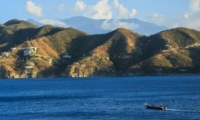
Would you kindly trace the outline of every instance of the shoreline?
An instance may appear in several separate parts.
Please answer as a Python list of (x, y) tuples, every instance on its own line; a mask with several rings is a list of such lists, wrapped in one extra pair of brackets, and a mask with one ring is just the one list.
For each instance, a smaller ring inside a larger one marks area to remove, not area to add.
[(15, 79), (13, 80), (17, 79), (15, 80), (20, 79), (60, 79), (58, 78), (63, 79), (68, 78), (66, 79), (71, 78), (71, 79), (75, 78), (73, 79), (80, 78), (107, 78), (111, 77), (109, 78), (114, 77), (155, 77), (159, 76), (163, 77), (174, 76), (200, 76), (200, 73), (196, 74), (191, 74), (191, 73), (189, 74), (169, 74), (159, 75), (161, 74), (157, 75), (120, 75), (106, 76), (96, 76), (82, 77), (65, 77), (61, 76), (47, 77), (41, 77), (27, 78), (1, 78), (1, 80), (10, 79)]

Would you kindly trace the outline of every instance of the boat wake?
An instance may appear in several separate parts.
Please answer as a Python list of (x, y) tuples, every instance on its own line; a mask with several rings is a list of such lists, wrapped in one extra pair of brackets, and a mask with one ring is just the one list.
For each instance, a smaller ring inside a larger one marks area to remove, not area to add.
[(171, 111), (184, 112), (200, 112), (200, 110), (190, 110), (178, 109), (167, 109), (165, 110)]

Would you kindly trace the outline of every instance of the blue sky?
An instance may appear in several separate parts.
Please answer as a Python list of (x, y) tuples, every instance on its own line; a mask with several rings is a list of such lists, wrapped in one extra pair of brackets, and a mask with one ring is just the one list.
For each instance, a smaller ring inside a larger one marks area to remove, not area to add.
[(168, 28), (178, 27), (182, 26), (196, 29), (200, 29), (200, 0), (1, 0), (0, 3), (1, 4), (0, 11), (0, 23), (4, 23), (9, 20), (14, 18), (24, 20), (29, 19), (33, 19), (45, 23), (59, 24), (64, 26), (64, 24), (58, 20), (69, 18), (75, 16), (83, 16), (95, 19), (118, 19), (125, 18), (123, 19), (132, 18), (137, 18), (141, 20), (153, 23), (158, 25), (165, 26), (170, 27)]

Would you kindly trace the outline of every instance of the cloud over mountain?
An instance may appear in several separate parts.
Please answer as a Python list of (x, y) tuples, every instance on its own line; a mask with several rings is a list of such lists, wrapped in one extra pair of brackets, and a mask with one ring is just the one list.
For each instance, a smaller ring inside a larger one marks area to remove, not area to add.
[(143, 35), (149, 35), (157, 33), (166, 29), (168, 28), (164, 26), (159, 26), (154, 24), (142, 21), (135, 18), (125, 19), (93, 19), (81, 16), (77, 16), (75, 17), (74, 17), (62, 20), (44, 19), (37, 22), (38, 21), (28, 20), (28, 21), (39, 26), (41, 26), (38, 22), (43, 24), (44, 25), (49, 24), (55, 26), (65, 27), (69, 27), (69, 26), (80, 30), (85, 32), (89, 34), (100, 34), (108, 32), (118, 28), (126, 28)]
[(87, 6), (83, 1), (77, 1), (74, 8), (75, 11), (80, 11), (84, 10)]
[(96, 4), (92, 5), (87, 5), (85, 2), (81, 1), (77, 1), (74, 6), (73, 8), (74, 12), (77, 12), (82, 14), (83, 16), (88, 17), (95, 19), (110, 19), (112, 18), (125, 19), (134, 17), (136, 15), (137, 11), (135, 8), (129, 9), (122, 4), (117, 0), (110, 1), (108, 0), (99, 0)]
[(189, 8), (191, 12), (196, 13), (194, 12), (199, 12), (200, 10), (200, 0), (190, 0)]
[(183, 21), (181, 24), (183, 24), (187, 27), (195, 29), (200, 29), (200, 21), (199, 17), (200, 11), (200, 0), (190, 0), (188, 7), (189, 11), (186, 11), (183, 15), (184, 20)]
[(135, 16), (137, 12), (136, 9), (133, 8), (130, 12), (123, 4), (119, 3), (119, 1), (117, 0), (113, 0), (113, 5), (115, 9), (116, 12), (117, 10), (117, 14), (118, 18), (127, 18), (134, 17)]
[(153, 22), (153, 20), (155, 24), (156, 22), (158, 25), (163, 23), (165, 19), (164, 20), (164, 16), (158, 13), (154, 13), (148, 16), (151, 21)]
[(70, 27), (65, 23), (63, 22), (58, 20), (48, 19), (45, 19), (38, 21), (43, 24), (49, 24), (54, 26), (65, 27)]
[(105, 30), (112, 30), (123, 27), (124, 28), (131, 29), (135, 29), (139, 27), (139, 25), (134, 23), (122, 22), (120, 20), (114, 19), (116, 20), (106, 20), (102, 23), (101, 28)]
[(26, 11), (30, 14), (37, 16), (43, 16), (42, 12), (42, 8), (38, 5), (37, 5), (33, 2), (29, 0), (28, 2), (27, 0), (26, 7)]

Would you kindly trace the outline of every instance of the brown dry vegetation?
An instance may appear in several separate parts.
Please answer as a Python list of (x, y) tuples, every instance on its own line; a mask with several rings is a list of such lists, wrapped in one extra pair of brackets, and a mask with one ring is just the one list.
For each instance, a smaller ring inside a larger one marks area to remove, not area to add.
[[(163, 72), (168, 73), (173, 73), (182, 68), (187, 69), (193, 72), (199, 72), (200, 61), (199, 48), (197, 47), (189, 47), (194, 44), (196, 45), (200, 44), (200, 32), (195, 30), (184, 28), (177, 28), (164, 31), (148, 37), (139, 35), (128, 29), (120, 28), (106, 34), (98, 35), (88, 35), (85, 33), (72, 28), (59, 28), (48, 25), (38, 28), (24, 21), (13, 20), (4, 25), (1, 25), (0, 44), (0, 52), (10, 52), (10, 47), (16, 47), (17, 49), (11, 52), (9, 58), (0, 58), (0, 62), (7, 71), (11, 71), (14, 73), (19, 72), (24, 70), (24, 66), (27, 61), (31, 61), (35, 63), (34, 71), (42, 74), (45, 76), (49, 76), (64, 73), (68, 76), (77, 76), (108, 75), (127, 74), (131, 73), (154, 74), (158, 72), (157, 69), (163, 69)], [(25, 47), (37, 47), (38, 49), (37, 53), (27, 57), (23, 56), (23, 51), (20, 49)], [(72, 56), (63, 60), (62, 55), (66, 53)], [(48, 63), (49, 58), (53, 58), (52, 64)], [(167, 48), (166, 46), (171, 46)]]
[(104, 45), (100, 46), (96, 48), (95, 49), (93, 52), (93, 56), (102, 56), (108, 53), (108, 47)]
[(39, 48), (38, 51), (41, 55), (47, 56), (51, 58), (58, 58), (59, 57), (58, 53), (54, 50), (45, 42), (43, 41), (48, 41), (48, 39), (44, 37), (41, 37), (41, 38), (34, 40), (30, 42), (31, 45), (36, 47)]

